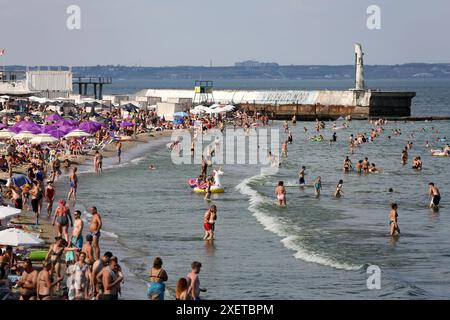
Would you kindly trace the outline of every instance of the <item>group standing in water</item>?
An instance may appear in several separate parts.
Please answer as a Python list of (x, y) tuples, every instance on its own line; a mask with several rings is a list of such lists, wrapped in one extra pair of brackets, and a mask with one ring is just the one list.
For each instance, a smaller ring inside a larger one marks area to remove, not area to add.
[[(369, 141), (374, 141), (384, 130), (381, 126), (388, 122), (381, 119), (372, 123), (380, 127), (371, 130), (370, 138), (366, 139), (365, 134), (358, 134), (356, 138), (352, 134), (349, 139), (350, 153), (354, 153), (355, 148)], [(355, 167), (357, 173), (361, 174), (378, 173), (383, 171), (370, 161), (367, 156), (362, 160), (358, 160)], [(389, 216), (390, 234), (397, 237), (400, 233), (400, 229), (398, 225), (398, 205), (392, 202)], [(429, 198), (429, 208), (437, 209), (441, 199), (440, 190), (430, 181), (428, 194)], [(283, 181), (279, 181), (275, 189), (275, 194), (278, 206), (286, 206), (286, 188)], [(289, 129), (287, 122), (284, 122), (283, 126), (285, 133), (288, 133), (288, 139), (281, 147), (283, 157), (287, 157), (287, 143), (292, 143), (293, 140), (292, 133)], [(413, 141), (408, 140), (401, 154), (401, 165), (406, 165), (408, 161), (408, 153), (413, 147)], [(316, 197), (320, 197), (322, 189), (322, 180), (319, 175), (313, 182), (314, 193)], [(302, 189), (306, 186), (305, 177), (306, 166), (302, 166), (298, 171), (299, 184)], [(342, 166), (344, 173), (348, 173), (354, 169), (353, 164), (349, 156), (346, 156)], [(334, 197), (339, 198), (344, 195), (343, 188), (344, 180), (340, 179), (335, 187)], [(424, 165), (420, 156), (415, 156), (411, 167), (416, 170), (421, 170)], [(315, 129), (318, 132), (326, 126), (321, 122), (316, 120)], [(401, 135), (401, 129), (393, 129), (394, 135)], [(337, 140), (336, 132), (334, 132), (330, 144)], [(426, 147), (429, 148), (428, 140)], [(410, 137), (414, 138), (413, 133)], [(305, 127), (305, 132), (308, 130)], [(390, 135), (387, 140), (390, 140)], [(392, 187), (389, 191), (392, 192)]]

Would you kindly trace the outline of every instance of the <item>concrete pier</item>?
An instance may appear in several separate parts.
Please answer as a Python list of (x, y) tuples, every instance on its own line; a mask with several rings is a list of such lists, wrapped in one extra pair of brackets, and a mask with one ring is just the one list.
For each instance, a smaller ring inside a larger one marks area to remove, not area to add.
[[(417, 94), (413, 92), (404, 92), (369, 90), (351, 90), (316, 90), (312, 91), (292, 90), (273, 91), (243, 90), (214, 90), (214, 103), (227, 104), (233, 104), (251, 112), (266, 112), (273, 113), (275, 119), (290, 119), (294, 114), (300, 119), (333, 119), (343, 116), (350, 115), (356, 119), (366, 119), (372, 117), (407, 117), (411, 115), (411, 106), (412, 98)], [(175, 98), (189, 98), (193, 99), (194, 93), (190, 90), (164, 89), (150, 89), (140, 92), (141, 96), (158, 98), (165, 102)]]
[(101, 100), (103, 97), (103, 85), (112, 83), (112, 78), (110, 77), (75, 77), (77, 78), (73, 78), (73, 84), (74, 86), (78, 86), (78, 93), (83, 96), (87, 96), (88, 92), (88, 86), (92, 84), (93, 88), (95, 99), (97, 99)]

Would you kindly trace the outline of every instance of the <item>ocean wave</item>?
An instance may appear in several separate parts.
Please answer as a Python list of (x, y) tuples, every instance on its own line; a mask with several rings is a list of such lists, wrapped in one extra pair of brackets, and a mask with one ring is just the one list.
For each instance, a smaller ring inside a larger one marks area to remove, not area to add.
[(261, 209), (260, 208), (261, 205), (269, 203), (273, 203), (273, 200), (260, 194), (260, 193), (252, 188), (252, 185), (265, 180), (267, 176), (263, 173), (244, 180), (234, 188), (241, 193), (249, 197), (249, 205), (248, 209), (262, 226), (267, 230), (283, 238), (281, 241), (286, 248), (295, 251), (294, 257), (300, 260), (349, 271), (362, 269), (364, 265), (355, 265), (339, 262), (329, 258), (320, 255), (314, 252), (308, 250), (301, 246), (300, 241), (300, 237), (290, 234), (288, 228), (289, 224), (286, 223), (282, 218), (271, 216)]

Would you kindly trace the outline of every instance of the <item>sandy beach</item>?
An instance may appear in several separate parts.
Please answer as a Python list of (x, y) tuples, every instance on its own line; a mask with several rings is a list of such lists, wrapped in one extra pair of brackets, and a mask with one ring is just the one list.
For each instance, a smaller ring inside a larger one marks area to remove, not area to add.
[[(124, 153), (138, 146), (138, 145), (147, 143), (151, 140), (155, 140), (164, 137), (170, 136), (172, 130), (165, 130), (167, 131), (141, 134), (137, 134), (136, 139), (125, 141), (123, 143), (123, 151)], [(41, 238), (45, 241), (46, 245), (53, 243), (55, 235), (55, 227), (51, 225), (51, 220), (44, 218), (39, 225), (40, 231), (39, 233)], [(70, 156), (71, 166), (88, 165), (92, 163), (95, 151), (92, 151), (85, 155)], [(35, 221), (35, 215), (31, 212), (26, 212), (10, 222), (14, 223), (28, 225), (34, 225)], [(104, 148), (101, 152), (104, 158), (109, 158), (117, 156), (116, 155), (115, 145), (111, 144)], [(26, 174), (26, 166), (15, 168), (14, 172), (19, 173)], [(6, 173), (0, 171), (0, 179), (7, 179), (8, 177)], [(57, 193), (56, 199), (60, 198), (64, 198), (67, 196)], [(46, 217), (46, 213), (41, 214)]]

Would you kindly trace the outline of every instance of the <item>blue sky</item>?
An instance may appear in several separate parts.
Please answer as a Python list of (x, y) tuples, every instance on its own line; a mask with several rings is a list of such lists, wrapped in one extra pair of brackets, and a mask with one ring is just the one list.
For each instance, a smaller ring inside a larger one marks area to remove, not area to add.
[[(209, 65), (211, 59), (215, 66), (231, 65), (235, 62), (249, 59), (286, 64), (353, 64), (353, 42), (363, 43), (366, 64), (392, 64), (412, 62), (450, 62), (450, 42), (447, 34), (450, 30), (450, 1), (446, 0), (230, 0), (223, 1), (209, 0), (160, 0), (0, 0), (0, 48), (6, 48), (7, 54), (0, 58), (0, 64), (55, 65), (84, 65), (111, 64), (157, 66), (192, 65)], [(78, 5), (81, 10), (81, 30), (69, 30), (66, 26), (67, 15), (66, 8), (70, 5)], [(381, 10), (381, 30), (369, 30), (365, 24), (368, 17), (366, 10), (369, 5), (378, 5)]]

